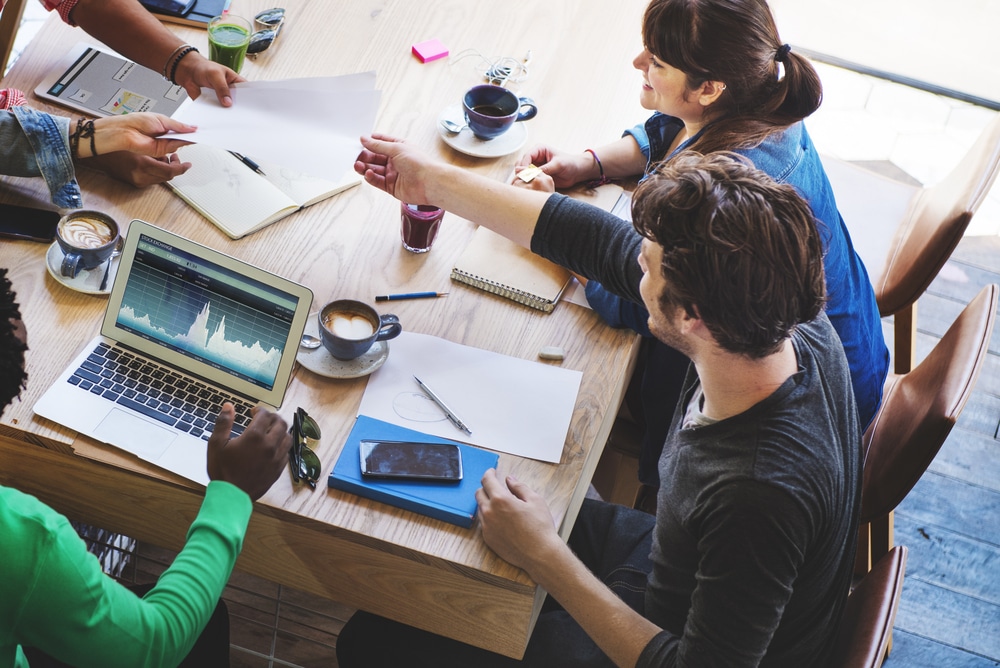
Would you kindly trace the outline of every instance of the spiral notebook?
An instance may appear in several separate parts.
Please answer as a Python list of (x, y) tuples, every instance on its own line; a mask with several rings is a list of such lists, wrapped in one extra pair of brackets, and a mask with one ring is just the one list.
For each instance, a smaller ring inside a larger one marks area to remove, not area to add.
[(507, 298), (530, 307), (546, 312), (552, 311), (572, 277), (568, 270), (541, 257), (484, 227), (479, 227), (470, 242), (456, 262), (451, 274), (451, 279)]
[[(451, 274), (451, 279), (504, 297), (544, 312), (551, 312), (572, 280), (572, 275), (568, 270), (541, 257), (484, 227), (478, 227), (473, 238), (456, 262)], [(623, 189), (620, 185), (609, 183), (596, 188), (578, 187), (564, 192), (568, 196), (623, 217), (622, 212), (628, 213), (628, 199), (625, 200), (624, 209), (620, 211)]]

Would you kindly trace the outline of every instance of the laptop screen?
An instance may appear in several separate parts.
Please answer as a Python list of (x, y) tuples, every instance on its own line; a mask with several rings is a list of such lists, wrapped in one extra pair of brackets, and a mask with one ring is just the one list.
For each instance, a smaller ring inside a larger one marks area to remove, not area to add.
[(296, 302), (293, 296), (141, 234), (116, 321), (116, 326), (267, 389), (273, 388), (281, 356), (287, 341)]
[(253, 398), (267, 400), (272, 393), (283, 395), (312, 297), (307, 288), (137, 220), (132, 222), (101, 333), (189, 372)]

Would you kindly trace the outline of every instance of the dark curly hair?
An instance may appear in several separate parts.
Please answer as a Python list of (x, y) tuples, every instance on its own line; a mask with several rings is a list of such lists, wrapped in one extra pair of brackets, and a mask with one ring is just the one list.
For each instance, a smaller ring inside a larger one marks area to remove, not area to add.
[(24, 354), (27, 349), (27, 345), (16, 336), (14, 323), (21, 319), (19, 308), (10, 282), (7, 278), (7, 268), (0, 268), (0, 319), (0, 412), (20, 393), (25, 384), (27, 377), (24, 367)]
[(810, 208), (792, 186), (779, 184), (737, 154), (721, 152), (707, 156), (686, 150), (657, 169), (635, 192), (632, 213), (637, 232), (664, 248), (661, 269), (666, 285), (660, 299), (666, 311), (679, 306), (689, 315), (700, 317), (723, 349), (757, 359), (775, 353), (797, 324), (814, 320), (826, 303), (822, 242)]

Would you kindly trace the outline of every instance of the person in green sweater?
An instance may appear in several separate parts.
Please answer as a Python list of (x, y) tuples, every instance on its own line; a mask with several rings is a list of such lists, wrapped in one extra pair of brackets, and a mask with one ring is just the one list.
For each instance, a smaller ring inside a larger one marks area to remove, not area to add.
[[(142, 598), (104, 573), (97, 560), (71, 526), (70, 521), (34, 497), (0, 485), (0, 535), (2, 539), (0, 575), (0, 668), (29, 666), (26, 648), (36, 648), (55, 660), (74, 666), (128, 667), (177, 666), (188, 656), (212, 615), (240, 550), (254, 502), (269, 489), (286, 465), (290, 442), (287, 422), (276, 413), (256, 409), (251, 424), (240, 437), (228, 438), (235, 416), (232, 404), (225, 404), (208, 443), (207, 466), (210, 479), (201, 508), (188, 532), (186, 544), (168, 569)], [(0, 269), (0, 411), (18, 396), (26, 380), (23, 357), (28, 345), (18, 306), (5, 269)], [(225, 633), (222, 664), (191, 656), (184, 665), (227, 665), (229, 633)]]

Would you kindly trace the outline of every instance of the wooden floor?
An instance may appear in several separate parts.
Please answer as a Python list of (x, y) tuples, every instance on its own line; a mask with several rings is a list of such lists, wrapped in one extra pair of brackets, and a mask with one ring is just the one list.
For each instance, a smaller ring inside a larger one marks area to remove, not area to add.
[[(956, 426), (929, 469), (896, 510), (896, 543), (908, 545), (910, 552), (894, 637), (894, 650), (886, 665), (919, 668), (1000, 666), (1000, 439), (1000, 326), (993, 333), (988, 357), (973, 393)], [(961, 242), (951, 260), (918, 303), (918, 351), (922, 359), (968, 302), (988, 283), (1000, 283), (1000, 237), (968, 237)]]

